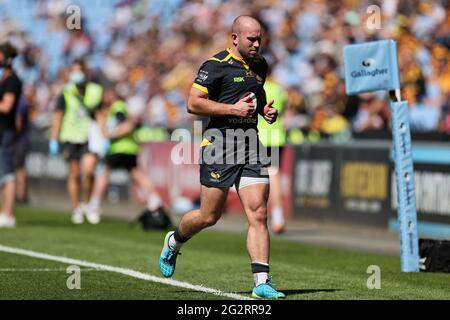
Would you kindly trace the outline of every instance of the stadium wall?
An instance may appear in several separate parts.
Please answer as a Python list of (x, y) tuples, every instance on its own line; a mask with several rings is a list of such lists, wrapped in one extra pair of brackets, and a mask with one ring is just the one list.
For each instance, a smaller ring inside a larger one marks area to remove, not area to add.
[[(322, 143), (314, 145), (297, 147), (295, 151), (293, 194), (292, 201), (295, 214), (321, 220), (331, 220), (340, 222), (373, 225), (398, 230), (395, 174), (391, 151), (391, 143), (384, 141), (356, 141), (345, 145)], [(443, 144), (422, 143), (424, 144), (414, 144), (412, 153), (414, 164), (417, 210), (420, 236), (450, 237), (450, 146)]]
[[(320, 221), (331, 221), (361, 224), (397, 230), (398, 226), (396, 218), (396, 194), (394, 168), (391, 155), (391, 144), (386, 141), (367, 140), (344, 144), (334, 144), (322, 142), (314, 145), (287, 146), (281, 167), (284, 206), (288, 216), (306, 217)], [(421, 143), (413, 145), (413, 156), (415, 172), (417, 207), (419, 226), (419, 233), (439, 237), (450, 237), (450, 147), (444, 144)], [(188, 198), (194, 203), (198, 202), (200, 188), (198, 164), (189, 162), (175, 165), (171, 155), (175, 142), (163, 142), (142, 144), (139, 164), (151, 178), (166, 203), (171, 205), (183, 198)], [(60, 157), (54, 158), (48, 156), (46, 141), (34, 143), (26, 163), (30, 179), (31, 194), (35, 190), (52, 190), (63, 192), (66, 186), (67, 166)], [(111, 182), (106, 199), (110, 203), (129, 200), (133, 197), (139, 200), (141, 196), (129, 184), (128, 174), (124, 171), (114, 171), (111, 177)], [(243, 214), (236, 191), (232, 187), (227, 204), (227, 212), (234, 214)], [(193, 149), (191, 156), (193, 161), (199, 149)]]

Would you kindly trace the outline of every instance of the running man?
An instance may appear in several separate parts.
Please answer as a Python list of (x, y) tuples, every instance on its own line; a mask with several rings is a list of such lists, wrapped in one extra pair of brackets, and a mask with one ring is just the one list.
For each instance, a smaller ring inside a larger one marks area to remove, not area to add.
[(164, 244), (159, 260), (160, 271), (166, 277), (171, 277), (175, 270), (176, 260), (182, 245), (198, 232), (216, 223), (222, 215), (230, 186), (235, 185), (248, 220), (247, 249), (250, 257), (254, 283), (252, 294), (254, 297), (271, 299), (284, 298), (284, 294), (275, 289), (269, 276), (269, 261), (270, 241), (267, 223), (267, 204), (269, 192), (269, 181), (268, 174), (259, 152), (261, 149), (257, 135), (257, 118), (259, 113), (268, 123), (276, 122), (277, 110), (272, 107), (273, 101), (267, 102), (263, 87), (268, 67), (264, 58), (258, 54), (261, 42), (261, 25), (257, 20), (249, 16), (239, 16), (233, 22), (230, 39), (232, 46), (209, 59), (202, 65), (191, 89), (188, 101), (188, 111), (194, 114), (211, 117), (207, 129), (203, 135), (200, 170), (201, 194), (201, 206), (199, 210), (190, 211), (184, 215), (175, 231), (170, 232), (165, 236)]

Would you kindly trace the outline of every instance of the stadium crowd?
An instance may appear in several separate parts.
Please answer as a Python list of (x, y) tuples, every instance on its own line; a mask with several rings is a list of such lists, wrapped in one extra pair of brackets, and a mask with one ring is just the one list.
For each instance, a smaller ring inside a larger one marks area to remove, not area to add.
[[(32, 107), (31, 119), (33, 127), (49, 129), (57, 98), (67, 80), (69, 63), (78, 58), (84, 58), (93, 72), (91, 76), (106, 87), (112, 86), (132, 104), (143, 106), (145, 125), (163, 128), (169, 132), (176, 128), (190, 128), (195, 117), (186, 113), (186, 99), (200, 63), (221, 49), (226, 40), (228, 27), (237, 15), (247, 13), (259, 18), (266, 30), (263, 53), (272, 67), (273, 80), (284, 86), (289, 95), (283, 118), (291, 143), (300, 143), (304, 132), (312, 142), (327, 135), (344, 142), (353, 134), (370, 130), (387, 130), (390, 123), (387, 97), (385, 93), (373, 93), (350, 97), (346, 96), (343, 75), (342, 47), (350, 43), (391, 38), (397, 40), (403, 96), (409, 102), (412, 131), (450, 133), (450, 1), (385, 0), (375, 1), (335, 0), (301, 0), (222, 1), (216, 0), (132, 0), (110, 1), (25, 0), (13, 1), (2, 0), (0, 4), (0, 42), (9, 41), (19, 49), (20, 56), (16, 59), (14, 67), (24, 83), (24, 92)], [(78, 5), (81, 10), (81, 29), (70, 30), (67, 23), (73, 12), (66, 9), (72, 4)], [(377, 5), (381, 15), (380, 28), (371, 28), (369, 21), (377, 11), (366, 11), (370, 5)]]

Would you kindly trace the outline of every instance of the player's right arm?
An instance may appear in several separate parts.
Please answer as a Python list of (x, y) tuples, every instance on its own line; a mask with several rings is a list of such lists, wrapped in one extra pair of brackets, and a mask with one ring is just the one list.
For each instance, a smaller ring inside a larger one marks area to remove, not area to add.
[(249, 117), (254, 113), (253, 104), (250, 95), (244, 97), (234, 104), (225, 104), (216, 102), (208, 99), (208, 94), (194, 87), (192, 87), (190, 91), (188, 102), (188, 112), (194, 114), (204, 116), (235, 116), (244, 118)]
[(220, 90), (221, 81), (223, 71), (220, 69), (220, 65), (215, 61), (207, 60), (201, 67), (190, 91), (187, 108), (188, 112), (194, 114), (204, 116), (226, 116), (249, 117), (253, 114), (253, 105), (250, 95), (242, 98), (234, 104), (226, 104), (217, 102), (209, 99), (210, 92), (214, 90)]

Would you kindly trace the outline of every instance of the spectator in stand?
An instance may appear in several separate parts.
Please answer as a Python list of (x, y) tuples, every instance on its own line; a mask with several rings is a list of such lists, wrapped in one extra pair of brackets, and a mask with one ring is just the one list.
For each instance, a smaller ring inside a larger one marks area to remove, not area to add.
[[(225, 1), (159, 0), (124, 1), (107, 3), (102, 1), (92, 1), (87, 9), (82, 5), (83, 18), (81, 30), (67, 30), (66, 25), (66, 1), (46, 1), (30, 2), (28, 8), (37, 19), (30, 25), (13, 10), (16, 2), (9, 0), (11, 6), (5, 6), (6, 18), (1, 21), (0, 40), (10, 39), (24, 55), (17, 70), (20, 78), (36, 88), (38, 112), (31, 124), (46, 129), (59, 93), (64, 67), (61, 62), (78, 57), (84, 57), (93, 65), (99, 79), (115, 82), (123, 82), (130, 92), (138, 92), (151, 107), (143, 123), (152, 123), (152, 113), (157, 113), (159, 123), (170, 130), (178, 127), (191, 128), (196, 117), (184, 115), (178, 111), (186, 103), (189, 91), (181, 88), (190, 87), (187, 80), (193, 78), (192, 69), (219, 49), (227, 35), (225, 31), (235, 16), (247, 12), (259, 17), (265, 27), (269, 40), (262, 52), (273, 67), (274, 80), (287, 88), (296, 88), (305, 105), (300, 122), (292, 121), (290, 130), (296, 137), (306, 127), (315, 127), (310, 122), (316, 112), (315, 106), (322, 105), (354, 124), (358, 97), (345, 97), (340, 92), (343, 78), (341, 53), (343, 46), (350, 43), (389, 38), (397, 40), (402, 86), (413, 82), (418, 88), (422, 104), (436, 108), (439, 115), (439, 124), (426, 130), (445, 131), (445, 121), (448, 111), (444, 110), (450, 92), (450, 11), (447, 0), (434, 0), (430, 1), (382, 0), (378, 1), (383, 19), (381, 31), (374, 33), (367, 28), (367, 2), (313, 0), (295, 1), (275, 0), (255, 2), (236, 0)], [(352, 127), (353, 130), (385, 130), (390, 120), (383, 115), (386, 102), (380, 115), (384, 125)], [(155, 83), (162, 83), (157, 92), (152, 92)], [(359, 118), (367, 112), (365, 104)]]

